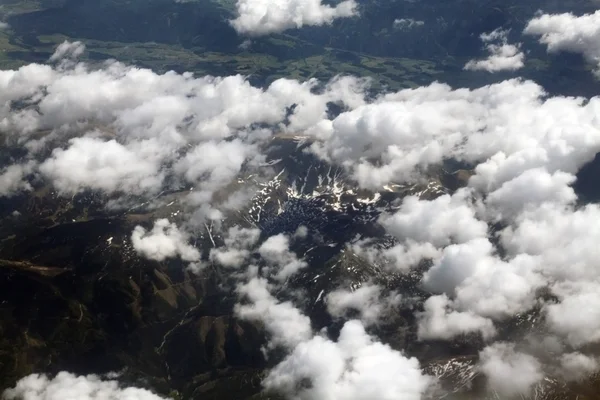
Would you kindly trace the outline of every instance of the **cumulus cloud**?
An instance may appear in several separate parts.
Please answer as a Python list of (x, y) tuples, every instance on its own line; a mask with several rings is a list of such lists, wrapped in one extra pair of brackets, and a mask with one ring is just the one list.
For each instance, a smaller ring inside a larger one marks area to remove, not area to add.
[(560, 297), (561, 301), (558, 303), (548, 305), (546, 309), (546, 316), (549, 327), (556, 333), (562, 336), (572, 346), (579, 347), (600, 341), (600, 321), (600, 314), (595, 307), (600, 305), (600, 295), (597, 291), (600, 287), (597, 283), (568, 283), (557, 287), (555, 291)]
[(248, 303), (236, 305), (235, 311), (238, 316), (245, 319), (263, 322), (271, 337), (270, 338), (269, 346), (272, 347), (282, 346), (286, 348), (293, 348), (300, 343), (310, 340), (312, 333), (311, 322), (309, 318), (301, 313), (291, 302), (280, 302), (270, 294), (270, 287), (266, 279), (262, 278), (254, 277), (244, 284), (239, 285), (237, 290), (240, 295), (248, 301)]
[(219, 187), (226, 183), (230, 182), (240, 171), (243, 164), (246, 160), (253, 149), (239, 140), (232, 140), (234, 141), (220, 143), (212, 141), (205, 142), (197, 146), (186, 154), (175, 166), (175, 170), (181, 172), (188, 182), (201, 184), (202, 186)]
[(234, 268), (240, 267), (251, 253), (245, 249), (238, 249), (234, 248), (226, 249), (218, 249), (211, 249), (210, 254), (210, 259), (215, 262), (225, 267)]
[(268, 238), (258, 249), (259, 254), (271, 265), (275, 268), (274, 278), (280, 281), (285, 281), (297, 272), (307, 266), (306, 262), (298, 259), (296, 255), (289, 249), (290, 241), (288, 237), (282, 233)]
[(573, 204), (577, 198), (575, 192), (571, 186), (576, 180), (574, 175), (558, 171), (553, 174), (548, 173), (544, 168), (534, 168), (523, 172), (522, 174), (507, 182), (487, 196), (486, 203), (488, 210), (492, 212), (491, 219), (503, 220), (511, 220), (526, 210), (535, 208), (548, 203), (562, 205)]
[(239, 33), (254, 36), (264, 35), (283, 31), (289, 29), (330, 24), (337, 18), (345, 18), (357, 15), (357, 3), (353, 0), (344, 0), (333, 7), (325, 4), (320, 0), (238, 0), (236, 6), (238, 16), (230, 23)]
[(403, 273), (407, 272), (412, 268), (416, 267), (422, 260), (437, 259), (440, 255), (440, 251), (429, 242), (423, 243), (414, 242), (409, 240), (404, 244), (399, 244), (384, 250), (379, 253), (380, 259), (383, 258), (383, 260), (389, 261), (393, 270)]
[[(381, 218), (382, 225), (402, 243), (393, 248), (404, 261), (399, 263), (399, 270), (407, 270), (422, 258), (430, 258), (434, 262), (423, 278), (424, 287), (434, 293), (447, 296), (431, 301), (429, 313), (423, 315), (423, 332), (442, 326), (450, 332), (453, 319), (466, 318), (476, 322), (471, 330), (491, 332), (489, 321), (501, 320), (529, 310), (544, 302), (538, 295), (540, 289), (549, 289), (560, 301), (544, 307), (547, 327), (575, 347), (596, 341), (594, 315), (577, 318), (580, 313), (571, 312), (585, 302), (594, 302), (593, 289), (600, 277), (593, 266), (597, 257), (595, 228), (585, 221), (596, 220), (597, 207), (593, 205), (576, 208), (577, 197), (572, 187), (577, 171), (600, 151), (599, 98), (550, 97), (536, 83), (516, 79), (472, 90), (452, 89), (442, 83), (390, 93), (343, 113), (331, 121), (317, 125), (312, 132), (319, 139), (311, 149), (322, 158), (344, 166), (361, 187), (378, 190), (383, 184), (423, 180), (429, 166), (447, 159), (457, 159), (475, 165), (467, 188), (428, 201), (406, 196), (397, 209)], [(384, 252), (361, 243), (355, 245), (370, 260), (379, 260)], [(500, 222), (499, 243), (489, 233)], [(567, 311), (576, 316), (572, 320), (562, 317)]]
[[(270, 292), (278, 286), (270, 285), (266, 279), (257, 276), (258, 268), (250, 267), (249, 280), (238, 285), (238, 293), (244, 301), (235, 307), (236, 314), (241, 318), (262, 322), (269, 335), (267, 350), (278, 348), (287, 351), (287, 356), (270, 371), (263, 382), (264, 388), (293, 398), (315, 400), (322, 398), (368, 400), (375, 398), (388, 399), (406, 398), (418, 400), (434, 380), (430, 376), (424, 375), (416, 358), (409, 358), (387, 345), (381, 343), (366, 333), (363, 323), (359, 321), (346, 322), (337, 341), (327, 338), (325, 330), (315, 335), (311, 327), (311, 321), (290, 301), (280, 302)], [(357, 298), (347, 293), (337, 292), (333, 296), (334, 308), (341, 312), (347, 307), (358, 304)], [(378, 288), (371, 286), (358, 297), (367, 298), (378, 292)], [(279, 257), (279, 247), (272, 243), (266, 248), (273, 249), (273, 257)], [(367, 320), (376, 318), (376, 314), (365, 310), (364, 316)]]
[(36, 162), (30, 161), (23, 164), (17, 164), (11, 165), (3, 169), (0, 169), (0, 197), (4, 196), (9, 197), (23, 190), (31, 190), (32, 188), (30, 184), (26, 179), (27, 175), (32, 173)]
[(514, 71), (523, 67), (525, 55), (520, 49), (521, 44), (509, 44), (507, 38), (508, 32), (498, 29), (494, 31), (480, 36), (481, 40), (486, 44), (486, 49), (489, 55), (485, 60), (470, 60), (464, 67), (465, 70), (484, 70), (490, 72), (494, 72), (506, 70)]
[(358, 321), (348, 321), (342, 329), (338, 341), (334, 342), (322, 336), (316, 336), (297, 345), (290, 355), (272, 370), (264, 381), (266, 388), (284, 393), (293, 398), (305, 400), (330, 399), (366, 400), (374, 399), (391, 400), (400, 398), (410, 400), (420, 400), (432, 379), (421, 372), (418, 360), (414, 358), (407, 358), (401, 353), (384, 344), (376, 341), (366, 333), (362, 324)]
[(399, 305), (402, 299), (398, 293), (393, 292), (387, 295), (383, 294), (380, 286), (373, 284), (365, 284), (355, 290), (339, 289), (333, 291), (328, 294), (325, 300), (329, 314), (335, 317), (343, 317), (347, 315), (349, 311), (355, 310), (359, 312), (361, 322), (366, 326), (379, 323), (380, 318), (384, 316), (386, 312), (390, 312), (392, 307)]
[(437, 259), (440, 255), (442, 251), (428, 242), (416, 242), (412, 240), (406, 240), (406, 242), (397, 244), (388, 248), (382, 248), (375, 245), (368, 239), (353, 242), (349, 247), (355, 254), (359, 255), (372, 263), (379, 265), (389, 271), (393, 272), (408, 273), (413, 268), (418, 266), (422, 260)]
[(39, 166), (40, 172), (53, 181), (56, 188), (60, 191), (67, 194), (74, 193), (87, 189), (98, 190), (108, 193), (116, 192), (139, 193), (155, 193), (159, 191), (162, 185), (163, 175), (160, 170), (162, 158), (162, 150), (156, 142), (148, 141), (141, 144), (147, 148), (138, 151), (123, 145), (114, 140), (106, 141), (97, 138), (83, 137), (71, 139), (67, 149), (58, 148), (53, 150), (52, 155)]
[[(251, 168), (251, 164), (258, 166), (264, 157), (258, 153), (257, 148), (252, 144), (237, 139), (232, 141), (210, 141), (201, 143), (191, 150), (175, 164), (173, 170), (182, 176), (188, 182), (194, 184), (194, 191), (188, 197), (188, 202), (195, 206), (210, 203), (214, 193), (230, 184), (238, 175), (244, 166)], [(236, 203), (235, 194), (230, 199), (229, 203), (223, 205), (225, 209), (232, 201)], [(242, 197), (240, 200), (247, 200)]]
[(480, 354), (479, 368), (487, 379), (489, 388), (502, 396), (526, 395), (530, 393), (534, 385), (543, 379), (544, 376), (541, 370), (541, 363), (533, 356), (520, 352), (515, 349), (515, 345), (510, 343), (499, 342), (485, 348)]
[(169, 258), (180, 257), (182, 260), (190, 262), (199, 261), (200, 257), (200, 251), (188, 243), (188, 235), (180, 230), (174, 223), (170, 223), (168, 219), (160, 219), (155, 221), (153, 228), (150, 232), (140, 226), (135, 227), (131, 239), (134, 249), (142, 256), (152, 260), (163, 261)]
[(563, 354), (560, 359), (560, 375), (570, 381), (579, 381), (588, 378), (600, 369), (599, 361), (593, 357), (587, 356), (581, 353), (576, 352), (572, 353)]
[(506, 179), (511, 172), (517, 174), (523, 171), (525, 162), (530, 168), (545, 166), (550, 174), (560, 170), (567, 173), (574, 173), (585, 163), (592, 160), (599, 148), (598, 129), (594, 116), (599, 103), (597, 98), (586, 101), (581, 98), (553, 97), (547, 98), (542, 88), (533, 82), (514, 79), (472, 90), (462, 89), (452, 90), (449, 86), (437, 83), (415, 89), (407, 89), (383, 96), (371, 104), (359, 106), (340, 115), (329, 123), (320, 125), (315, 133), (324, 140), (313, 144), (312, 150), (321, 157), (344, 166), (362, 188), (377, 189), (392, 182), (400, 183), (417, 181), (428, 166), (438, 164), (447, 159), (457, 159), (476, 164), (483, 163), (487, 174), (479, 178), (481, 185), (492, 184), (492, 180)]
[(592, 14), (586, 14), (581, 16), (577, 16), (571, 13), (557, 14), (543, 14), (532, 19), (525, 28), (524, 33), (528, 35), (539, 36), (539, 42), (547, 46), (548, 52), (554, 53), (564, 51), (582, 54), (588, 61), (597, 67), (597, 74), (600, 70), (600, 10)]
[(53, 378), (37, 374), (30, 375), (18, 381), (15, 387), (5, 390), (2, 395), (3, 399), (10, 400), (62, 400), (66, 399), (89, 400), (100, 400), (104, 399), (125, 400), (162, 400), (163, 398), (147, 390), (133, 387), (121, 387), (117, 381), (111, 380), (103, 380), (96, 375), (79, 376), (66, 372), (61, 372)]
[[(207, 76), (195, 78), (191, 73), (178, 74), (171, 72), (161, 74), (111, 61), (93, 68), (85, 63), (63, 63), (54, 67), (32, 64), (11, 71), (0, 71), (0, 131), (7, 136), (9, 142), (19, 142), (31, 157), (47, 157), (39, 160), (39, 176), (56, 188), (62, 196), (89, 190), (106, 194), (111, 205), (122, 207), (130, 204), (132, 195), (149, 200), (166, 189), (179, 189), (188, 184), (191, 188), (185, 206), (195, 210), (189, 224), (200, 224), (207, 219), (218, 220), (224, 211), (242, 208), (252, 196), (247, 187), (240, 190), (222, 190), (233, 184), (242, 168), (247, 172), (264, 168), (264, 156), (259, 149), (271, 138), (274, 131), (295, 132), (306, 130), (326, 119), (329, 102), (344, 104), (351, 108), (363, 105), (367, 80), (342, 76), (320, 86), (315, 79), (303, 82), (286, 79), (278, 79), (266, 88), (253, 87), (242, 75), (219, 78)], [(68, 59), (83, 48), (81, 44), (67, 43), (60, 46), (60, 56)], [(16, 182), (23, 168), (16, 165), (7, 167), (4, 179)], [(10, 193), (28, 186), (24, 183), (11, 183)], [(213, 197), (219, 192), (218, 202)]]
[(526, 212), (519, 217), (514, 227), (509, 227), (501, 232), (501, 240), (504, 247), (510, 254), (526, 254), (538, 259), (543, 267), (544, 274), (550, 278), (559, 293), (564, 296), (574, 291), (589, 291), (589, 284), (594, 284), (599, 278), (594, 265), (599, 250), (595, 244), (600, 232), (594, 224), (589, 224), (599, 215), (600, 209), (595, 203), (577, 209), (558, 205), (549, 204), (540, 208)]
[(258, 240), (260, 236), (260, 230), (255, 228), (254, 229), (242, 228), (238, 226), (229, 228), (224, 240), (225, 245), (220, 247), (211, 249), (209, 257), (212, 261), (229, 268), (240, 268), (250, 255), (250, 249)]
[(482, 316), (496, 318), (504, 317), (528, 310), (535, 305), (536, 290), (546, 282), (537, 274), (539, 265), (533, 257), (523, 254), (507, 262), (499, 258), (492, 243), (486, 238), (479, 238), (463, 244), (452, 245), (445, 248), (441, 257), (425, 274), (423, 280), (425, 286), (433, 292), (450, 294), (454, 299), (454, 306), (461, 310), (473, 311)]
[(394, 214), (383, 216), (380, 221), (387, 231), (402, 240), (410, 239), (416, 242), (425, 242), (437, 247), (447, 246), (452, 243), (463, 243), (473, 239), (487, 236), (487, 223), (477, 219), (473, 208), (468, 205), (467, 200), (470, 194), (465, 190), (461, 190), (453, 195), (443, 195), (431, 201), (423, 201), (415, 196), (409, 196), (403, 199), (402, 205)]
[(491, 320), (480, 316), (470, 311), (461, 312), (453, 310), (450, 306), (450, 301), (446, 295), (433, 296), (426, 300), (424, 304), (424, 311), (419, 314), (418, 332), (419, 338), (423, 340), (434, 339), (443, 339), (448, 340), (460, 335), (475, 332), (479, 332), (484, 339), (489, 339), (496, 335), (496, 330)]

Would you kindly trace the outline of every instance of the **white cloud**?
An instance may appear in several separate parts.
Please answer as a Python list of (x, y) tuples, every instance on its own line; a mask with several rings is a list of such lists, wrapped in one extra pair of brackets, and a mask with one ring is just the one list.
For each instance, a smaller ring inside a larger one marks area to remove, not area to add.
[(117, 381), (111, 380), (103, 380), (95, 375), (79, 376), (65, 372), (61, 372), (53, 378), (37, 374), (30, 375), (18, 381), (15, 387), (5, 390), (1, 398), (8, 400), (63, 400), (67, 399), (80, 400), (103, 400), (107, 399), (118, 400), (162, 400), (163, 398), (147, 390), (133, 387), (121, 387)]
[(500, 318), (529, 310), (535, 303), (535, 290), (545, 283), (537, 272), (538, 265), (535, 259), (526, 255), (521, 255), (507, 262), (497, 258), (493, 244), (486, 238), (479, 238), (463, 244), (452, 245), (445, 248), (442, 255), (426, 273), (423, 279), (425, 287), (436, 293), (444, 293), (450, 295), (454, 300), (454, 305), (458, 310), (469, 311), (485, 317)]
[(393, 292), (388, 295), (383, 295), (381, 287), (373, 284), (364, 284), (355, 290), (339, 289), (335, 290), (329, 293), (326, 298), (327, 310), (331, 315), (338, 318), (343, 317), (351, 310), (357, 310), (360, 315), (360, 319), (365, 326), (376, 324), (379, 322), (380, 318), (384, 317), (386, 312), (390, 312), (392, 307), (400, 304), (401, 300), (401, 296), (397, 293)]
[[(157, 193), (166, 186), (176, 186), (178, 182), (188, 182), (195, 185), (186, 205), (197, 211), (192, 223), (212, 218), (226, 209), (241, 208), (252, 195), (242, 190), (222, 193), (216, 205), (212, 195), (233, 182), (241, 168), (258, 169), (264, 156), (258, 149), (272, 136), (274, 130), (297, 132), (308, 129), (326, 119), (328, 101), (346, 103), (352, 108), (364, 104), (366, 80), (348, 77), (335, 78), (317, 91), (318, 82), (314, 79), (306, 82), (279, 79), (266, 88), (252, 87), (243, 76), (193, 78), (191, 73), (179, 74), (172, 72), (160, 75), (149, 70), (131, 67), (115, 62), (108, 62), (94, 69), (84, 63), (63, 63), (55, 68), (32, 64), (15, 71), (0, 71), (0, 130), (36, 154), (45, 154), (45, 150), (55, 148), (50, 158), (40, 161), (42, 175), (64, 195), (90, 190), (100, 191), (110, 195), (111, 204), (121, 204), (119, 197), (134, 195), (149, 197)], [(13, 109), (11, 105), (15, 102), (37, 106)], [(282, 124), (291, 105), (295, 105), (286, 125)]]
[(381, 216), (380, 221), (387, 231), (403, 241), (408, 239), (418, 242), (426, 242), (438, 247), (446, 246), (452, 243), (463, 243), (475, 238), (486, 237), (488, 228), (486, 223), (477, 219), (474, 210), (468, 204), (469, 192), (465, 190), (460, 190), (453, 195), (443, 195), (431, 201), (424, 201), (415, 196), (409, 196), (404, 198), (401, 206), (394, 214)]
[(566, 342), (577, 348), (588, 344), (600, 342), (600, 312), (597, 307), (600, 307), (600, 286), (597, 282), (583, 283), (578, 283), (564, 284), (554, 288), (560, 299), (560, 303), (550, 304), (546, 307), (546, 316), (547, 322), (551, 330), (556, 333), (565, 338)]
[(251, 47), (253, 43), (252, 40), (248, 39), (247, 39), (243, 41), (238, 47), (243, 50), (249, 50)]
[(527, 25), (524, 31), (525, 34), (539, 36), (539, 41), (547, 46), (547, 50), (552, 53), (564, 51), (582, 54), (589, 62), (600, 68), (600, 10), (592, 14), (586, 14), (581, 16), (577, 16), (571, 13), (557, 14), (543, 14), (532, 19)]
[(600, 369), (600, 365), (597, 359), (577, 352), (575, 353), (571, 353), (563, 354), (560, 359), (560, 365), (559, 372), (560, 376), (570, 381), (579, 381), (590, 377)]
[(441, 251), (428, 242), (416, 242), (412, 240), (408, 240), (404, 243), (397, 244), (389, 248), (379, 248), (371, 244), (368, 239), (355, 242), (350, 245), (350, 248), (354, 253), (363, 257), (370, 262), (381, 266), (392, 272), (408, 273), (413, 268), (419, 265), (420, 262), (425, 259), (436, 259), (441, 255)]
[(409, 30), (418, 27), (422, 26), (426, 23), (425, 22), (420, 20), (416, 20), (412, 18), (399, 18), (401, 19), (396, 19), (393, 24), (394, 28), (402, 30)]
[(291, 302), (280, 302), (270, 294), (269, 285), (265, 279), (259, 278), (252, 278), (246, 283), (238, 286), (238, 293), (249, 301), (249, 303), (236, 305), (235, 312), (241, 318), (250, 320), (261, 321), (265, 324), (266, 330), (271, 335), (269, 345), (271, 347), (283, 346), (289, 349), (293, 348), (300, 343), (309, 340), (312, 336), (311, 322), (309, 318), (301, 313)]
[(140, 226), (136, 226), (132, 234), (131, 239), (134, 249), (141, 255), (149, 259), (159, 261), (163, 261), (168, 258), (180, 257), (182, 260), (190, 262), (199, 261), (200, 257), (200, 251), (188, 243), (188, 235), (178, 229), (174, 223), (170, 223), (168, 219), (160, 219), (155, 221), (153, 228), (150, 232)]
[(196, 184), (199, 191), (208, 190), (212, 192), (225, 186), (231, 182), (239, 173), (244, 163), (254, 156), (257, 156), (257, 151), (255, 147), (237, 139), (232, 141), (209, 141), (201, 143), (191, 150), (175, 164), (174, 171), (182, 175), (188, 182)]
[(11, 105), (13, 101), (28, 99), (32, 103), (43, 96), (42, 89), (52, 82), (57, 75), (56, 71), (49, 66), (37, 64), (30, 64), (15, 70), (4, 70), (0, 71), (0, 130), (4, 132), (27, 133), (36, 129), (38, 124), (39, 114), (28, 112), (15, 113), (12, 109)]
[(508, 44), (507, 40), (508, 31), (504, 31), (499, 28), (494, 31), (480, 36), (482, 41), (486, 43), (486, 48), (489, 54), (488, 58), (481, 60), (470, 60), (464, 67), (465, 70), (484, 70), (490, 72), (494, 72), (506, 70), (514, 71), (523, 67), (524, 63), (525, 55), (520, 49), (521, 44)]
[(481, 38), (482, 42), (487, 43), (495, 41), (499, 41), (507, 40), (510, 30), (504, 30), (500, 28), (498, 28), (488, 33), (482, 33), (480, 36), (480, 40)]
[(32, 188), (28, 181), (25, 178), (34, 171), (35, 162), (31, 161), (26, 162), (28, 163), (11, 165), (3, 169), (0, 169), (0, 197), (9, 197), (21, 191), (31, 190)]
[(401, 272), (407, 272), (418, 265), (421, 260), (428, 259), (437, 259), (440, 255), (440, 251), (437, 249), (429, 242), (423, 243), (417, 243), (409, 240), (404, 244), (396, 245), (388, 249), (383, 250), (380, 255), (383, 259), (391, 261), (394, 270)]
[[(362, 323), (358, 321), (346, 322), (336, 343), (327, 338), (324, 330), (318, 335), (313, 334), (310, 320), (291, 302), (280, 302), (271, 293), (277, 286), (270, 286), (265, 278), (256, 277), (260, 270), (256, 267), (248, 267), (249, 282), (238, 285), (238, 294), (247, 302), (235, 306), (236, 314), (241, 318), (262, 322), (269, 335), (267, 350), (282, 349), (288, 352), (287, 356), (269, 372), (263, 383), (266, 389), (292, 398), (309, 400), (330, 399), (358, 400), (383, 399), (419, 399), (433, 381), (431, 377), (424, 375), (416, 358), (409, 358), (367, 334)], [(287, 250), (285, 237), (275, 236), (271, 243), (262, 248), (265, 258), (279, 259), (281, 253)], [(337, 292), (333, 296), (337, 311), (342, 312), (348, 306), (358, 305), (357, 298), (350, 294)], [(361, 298), (372, 298), (379, 290), (376, 286), (368, 287), (359, 293)], [(364, 309), (366, 320), (376, 318), (375, 314)], [(392, 302), (398, 299), (390, 297)]]
[(305, 226), (302, 225), (298, 227), (295, 232), (294, 235), (295, 238), (304, 239), (308, 236), (308, 228)]
[(322, 399), (341, 400), (369, 400), (373, 399), (390, 400), (402, 399), (411, 400), (420, 400), (432, 379), (421, 372), (418, 360), (414, 358), (408, 358), (387, 345), (377, 342), (365, 332), (363, 325), (357, 321), (349, 321), (343, 327), (337, 343), (318, 335), (297, 345), (291, 354), (272, 370), (264, 381), (266, 388), (284, 393), (293, 398), (301, 400), (318, 400)]
[(541, 364), (537, 359), (530, 355), (517, 351), (514, 344), (499, 342), (485, 348), (480, 354), (479, 370), (487, 377), (489, 388), (502, 396), (509, 397), (519, 395), (526, 395), (530, 393), (534, 385), (543, 379), (544, 376), (541, 370)]
[(499, 220), (503, 219), (510, 220), (526, 210), (538, 207), (545, 203), (549, 203), (563, 205), (573, 204), (577, 198), (576, 194), (570, 185), (574, 183), (576, 179), (574, 175), (558, 171), (553, 174), (549, 174), (544, 168), (537, 168), (524, 171), (521, 175), (505, 183), (499, 188), (488, 195), (486, 199), (486, 205), (493, 214), (490, 218)]
[(538, 258), (544, 272), (552, 282), (594, 282), (600, 279), (595, 263), (600, 255), (600, 250), (597, 245), (600, 235), (600, 228), (591, 222), (600, 216), (600, 209), (598, 205), (592, 204), (577, 209), (551, 204), (547, 204), (541, 207), (524, 213), (518, 217), (514, 227), (509, 227), (501, 232), (502, 245), (510, 255), (526, 254)]
[(258, 241), (260, 234), (260, 229), (254, 229), (242, 228), (238, 226), (230, 227), (225, 238), (225, 246), (211, 249), (210, 254), (210, 259), (215, 262), (223, 266), (231, 268), (240, 268), (250, 255), (250, 248)]
[(274, 278), (281, 282), (285, 281), (297, 272), (307, 266), (306, 262), (297, 258), (296, 254), (289, 250), (290, 243), (289, 239), (285, 234), (281, 234), (270, 237), (259, 247), (258, 251), (263, 258), (271, 265), (275, 268)]
[[(108, 203), (112, 208), (130, 206), (131, 194), (149, 199), (166, 188), (172, 189), (183, 182), (194, 186), (184, 205), (187, 210), (194, 209), (190, 224), (200, 224), (208, 219), (221, 219), (224, 211), (242, 208), (252, 196), (250, 187), (228, 191), (221, 190), (234, 182), (243, 167), (248, 172), (262, 168), (261, 145), (268, 141), (274, 130), (299, 132), (326, 119), (328, 102), (346, 102), (353, 107), (364, 104), (365, 80), (348, 77), (335, 78), (316, 93), (318, 83), (315, 79), (304, 83), (281, 78), (265, 88), (252, 87), (243, 76), (216, 78), (208, 76), (195, 78), (190, 73), (178, 74), (171, 72), (160, 75), (149, 70), (129, 67), (117, 62), (109, 62), (93, 68), (83, 63), (63, 63), (55, 67), (32, 64), (15, 71), (0, 71), (0, 130), (14, 142), (19, 141), (32, 157), (47, 154), (47, 150), (53, 149), (49, 158), (40, 160), (39, 176), (55, 186), (61, 195), (70, 195), (89, 189), (108, 195)], [(9, 193), (8, 181), (12, 182), (10, 192), (27, 187), (27, 182), (17, 183), (17, 167), (6, 172), (3, 192)], [(66, 57), (81, 47), (71, 43), (63, 46)], [(291, 105), (296, 105), (286, 125), (282, 124)], [(13, 109), (16, 101), (26, 106)], [(220, 191), (217, 201), (212, 197)]]
[(215, 262), (225, 267), (232, 268), (238, 268), (243, 265), (243, 264), (250, 254), (249, 250), (243, 249), (222, 249), (211, 249), (210, 254), (210, 259)]
[(47, 66), (32, 64), (15, 71), (4, 71), (0, 74), (1, 100), (6, 101), (27, 99), (39, 101), (39, 114), (28, 109), (9, 113), (6, 108), (2, 126), (7, 130), (23, 128), (17, 123), (28, 118), (32, 128), (57, 128), (63, 125), (90, 120), (114, 125), (118, 133), (128, 133), (122, 139), (132, 140), (151, 137), (171, 146), (225, 138), (235, 135), (247, 137), (253, 124), (276, 125), (284, 120), (287, 108), (296, 103), (289, 128), (294, 131), (307, 128), (323, 119), (326, 115), (328, 101), (348, 99), (351, 104), (360, 104), (364, 94), (364, 80), (347, 77), (333, 80), (320, 95), (312, 93), (317, 84), (316, 79), (303, 83), (286, 79), (278, 79), (265, 89), (253, 87), (241, 76), (218, 78), (208, 76), (195, 78), (189, 73), (179, 74), (172, 72), (160, 75), (146, 69), (136, 68), (114, 62), (105, 64), (103, 69), (92, 69), (83, 63), (64, 69), (53, 69)]
[(118, 63), (113, 63), (100, 70), (89, 70), (83, 65), (57, 75), (47, 87), (48, 94), (41, 99), (39, 106), (41, 114), (38, 118), (39, 127), (62, 125), (88, 119), (114, 124), (121, 131), (127, 131), (129, 138), (149, 137), (160, 138), (164, 143), (180, 144), (187, 139), (191, 142), (224, 138), (255, 122), (277, 123), (285, 116), (285, 99), (279, 99), (253, 87), (240, 76), (222, 78), (204, 77), (195, 79), (188, 73), (180, 75), (173, 72), (159, 75), (149, 70), (127, 67)]
[(509, 226), (501, 232), (501, 242), (509, 257), (528, 257), (536, 262), (538, 275), (543, 277), (543, 282), (558, 299), (557, 303), (549, 302), (545, 308), (546, 323), (549, 329), (561, 337), (572, 346), (578, 347), (600, 341), (597, 309), (592, 304), (600, 304), (600, 275), (596, 269), (597, 260), (600, 255), (597, 244), (600, 239), (600, 229), (592, 222), (600, 217), (600, 208), (595, 203), (579, 208), (558, 204), (546, 204), (536, 209), (529, 210), (517, 217), (514, 226)]
[(260, 230), (256, 228), (242, 228), (238, 226), (235, 226), (228, 229), (228, 234), (224, 240), (226, 246), (229, 247), (235, 246), (241, 248), (248, 248), (254, 245), (258, 241), (260, 234)]
[(496, 334), (496, 330), (491, 320), (480, 316), (470, 311), (463, 312), (452, 310), (451, 303), (446, 295), (432, 296), (424, 302), (424, 311), (418, 314), (418, 337), (423, 340), (434, 339), (443, 339), (448, 340), (460, 335), (476, 332), (480, 333), (484, 339), (490, 339)]
[(85, 46), (82, 42), (78, 41), (74, 42), (65, 41), (58, 46), (53, 54), (48, 61), (58, 61), (62, 59), (69, 58), (75, 59), (82, 55), (85, 50)]
[(487, 49), (490, 54), (485, 60), (472, 60), (466, 63), (463, 69), (468, 70), (484, 70), (488, 72), (494, 72), (508, 70), (512, 71), (520, 69), (524, 66), (524, 54), (520, 49), (520, 45), (505, 44), (490, 44), (486, 46)]
[(42, 163), (39, 168), (41, 173), (51, 179), (58, 190), (66, 194), (79, 192), (85, 189), (94, 189), (104, 191), (108, 193), (117, 192), (135, 193), (158, 192), (162, 185), (163, 177), (160, 164), (163, 159), (162, 149), (153, 140), (139, 143), (147, 148), (136, 151), (113, 140), (105, 141), (97, 138), (83, 137), (69, 140), (70, 146), (66, 149), (54, 149), (52, 156)]
[[(318, 136), (324, 140), (313, 144), (313, 151), (322, 157), (345, 166), (362, 188), (379, 189), (385, 184), (418, 181), (425, 169), (446, 159), (453, 158), (475, 163), (485, 162), (493, 157), (496, 164), (512, 163), (515, 158), (525, 159), (531, 167), (545, 166), (550, 174), (558, 170), (573, 174), (584, 164), (592, 159), (600, 147), (600, 137), (595, 116), (600, 103), (596, 97), (588, 102), (581, 98), (547, 97), (541, 87), (532, 82), (514, 79), (472, 90), (462, 89), (453, 90), (448, 86), (437, 83), (415, 89), (407, 89), (381, 97), (372, 104), (361, 106), (342, 114), (328, 124), (321, 124)], [(501, 172), (503, 165), (495, 165), (495, 171)], [(525, 170), (522, 165), (515, 173)]]
[(324, 5), (321, 0), (238, 0), (236, 6), (238, 16), (230, 22), (239, 33), (254, 36), (264, 35), (283, 31), (288, 29), (299, 28), (306, 26), (315, 26), (331, 24), (334, 19), (351, 17), (357, 15), (357, 3), (353, 0), (345, 0), (334, 6)]

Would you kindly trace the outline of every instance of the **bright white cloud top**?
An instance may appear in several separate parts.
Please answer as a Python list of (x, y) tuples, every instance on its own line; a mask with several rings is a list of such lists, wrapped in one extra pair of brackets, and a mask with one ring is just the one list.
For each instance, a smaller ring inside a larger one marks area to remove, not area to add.
[(95, 375), (77, 376), (66, 372), (62, 372), (52, 378), (42, 375), (34, 374), (21, 379), (15, 386), (3, 392), (2, 398), (8, 400), (63, 400), (67, 399), (78, 400), (166, 400), (148, 390), (134, 387), (121, 387), (116, 380), (104, 380)]
[(353, 0), (345, 0), (334, 6), (323, 4), (321, 0), (238, 0), (236, 5), (238, 17), (231, 21), (233, 27), (241, 34), (252, 36), (258, 36), (281, 32), (288, 29), (300, 28), (304, 26), (317, 26), (331, 24), (335, 19), (352, 17), (357, 15), (357, 3)]
[(463, 68), (467, 70), (484, 70), (488, 72), (495, 72), (507, 70), (512, 71), (518, 70), (524, 66), (524, 61), (525, 57), (524, 53), (520, 50), (521, 44), (509, 44), (507, 36), (509, 32), (498, 29), (490, 33), (480, 35), (482, 42), (486, 44), (486, 49), (490, 55), (486, 59), (480, 60), (470, 60)]
[(589, 62), (596, 66), (596, 73), (600, 73), (600, 10), (592, 14), (588, 14), (579, 16), (569, 13), (559, 14), (543, 14), (529, 21), (523, 33), (528, 35), (539, 36), (539, 42), (547, 46), (548, 52), (553, 53), (564, 51), (582, 54)]

